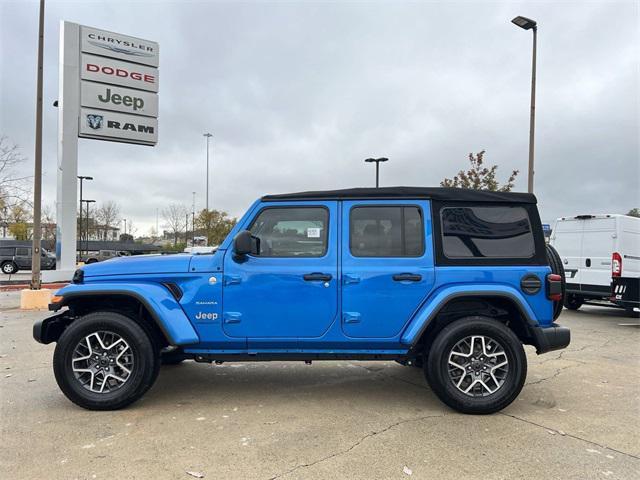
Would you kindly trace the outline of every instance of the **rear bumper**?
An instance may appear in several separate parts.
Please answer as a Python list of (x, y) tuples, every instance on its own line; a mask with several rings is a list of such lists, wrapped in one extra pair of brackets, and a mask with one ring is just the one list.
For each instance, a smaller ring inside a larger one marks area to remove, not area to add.
[(532, 329), (535, 340), (535, 344), (538, 354), (544, 353), (565, 348), (570, 344), (570, 329), (553, 323), (551, 327), (533, 327)]

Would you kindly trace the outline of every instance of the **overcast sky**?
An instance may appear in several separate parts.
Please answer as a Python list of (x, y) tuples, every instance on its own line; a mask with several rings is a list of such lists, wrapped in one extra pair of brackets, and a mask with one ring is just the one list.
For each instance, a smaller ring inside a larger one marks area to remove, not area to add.
[[(44, 203), (55, 203), (57, 159), (57, 111), (51, 105), (57, 97), (59, 22), (65, 20), (156, 41), (160, 44), (159, 145), (148, 147), (80, 139), (78, 173), (96, 178), (86, 186), (86, 198), (120, 203), (123, 217), (133, 220), (139, 236), (155, 225), (156, 210), (175, 202), (191, 206), (192, 191), (196, 191), (196, 208), (203, 208), (205, 196), (205, 131), (213, 133), (210, 205), (239, 216), (256, 197), (268, 193), (373, 185), (374, 169), (362, 161), (368, 156), (387, 156), (392, 160), (381, 167), (381, 185), (434, 185), (467, 165), (466, 154), (486, 149), (486, 160), (499, 165), (499, 176), (505, 180), (511, 169), (521, 169), (515, 190), (526, 191), (532, 34), (509, 23), (516, 14), (534, 18), (539, 22), (535, 189), (544, 222), (559, 216), (594, 212), (623, 213), (640, 204), (639, 99), (640, 20), (638, 2), (331, 2), (206, 2), (96, 1), (66, 2), (47, 0), (44, 78)], [(0, 131), (21, 146), (32, 171), (34, 145), (37, 26), (37, 1), (0, 1)]]

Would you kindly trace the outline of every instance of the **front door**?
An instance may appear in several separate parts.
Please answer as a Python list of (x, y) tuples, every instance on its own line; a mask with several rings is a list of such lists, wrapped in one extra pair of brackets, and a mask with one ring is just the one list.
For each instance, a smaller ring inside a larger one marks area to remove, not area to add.
[(342, 329), (346, 336), (359, 338), (390, 338), (399, 334), (432, 288), (434, 281), (434, 265), (431, 232), (430, 202), (424, 201), (390, 201), (381, 206), (380, 201), (355, 201), (343, 202), (342, 215)]
[(291, 346), (298, 337), (319, 337), (329, 328), (338, 314), (338, 293), (337, 202), (324, 202), (280, 202), (264, 205), (253, 218), (243, 228), (248, 229), (258, 240), (259, 250), (253, 254), (237, 258), (230, 249), (225, 255), (223, 285), (223, 329), (228, 336), (247, 338), (249, 346), (261, 346), (266, 347)]

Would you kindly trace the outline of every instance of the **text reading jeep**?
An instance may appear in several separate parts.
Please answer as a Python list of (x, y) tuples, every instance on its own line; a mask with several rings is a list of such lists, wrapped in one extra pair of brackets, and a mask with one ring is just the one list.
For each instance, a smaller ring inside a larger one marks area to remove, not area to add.
[(178, 363), (188, 358), (202, 362), (281, 360), (392, 360), (422, 368), (433, 391), (446, 405), (465, 413), (491, 413), (506, 407), (517, 397), (525, 381), (528, 362), (522, 344), (533, 345), (539, 354), (568, 346), (569, 330), (554, 323), (562, 308), (564, 274), (555, 250), (546, 247), (534, 195), (519, 193), (502, 193), (444, 188), (391, 187), (374, 189), (363, 188), (266, 196), (255, 202), (214, 254), (119, 258), (83, 267), (75, 273), (72, 284), (58, 291), (49, 309), (61, 312), (34, 325), (34, 338), (41, 343), (57, 342), (53, 360), (55, 378), (67, 397), (82, 407), (99, 410), (122, 408), (139, 398), (153, 385), (162, 363)]

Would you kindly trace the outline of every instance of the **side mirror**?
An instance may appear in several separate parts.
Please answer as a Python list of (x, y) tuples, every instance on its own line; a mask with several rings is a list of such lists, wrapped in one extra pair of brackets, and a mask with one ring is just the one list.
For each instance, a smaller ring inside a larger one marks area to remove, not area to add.
[(239, 256), (243, 256), (251, 253), (255, 251), (254, 247), (254, 240), (251, 234), (248, 230), (241, 230), (235, 237), (233, 242), (235, 255)]

